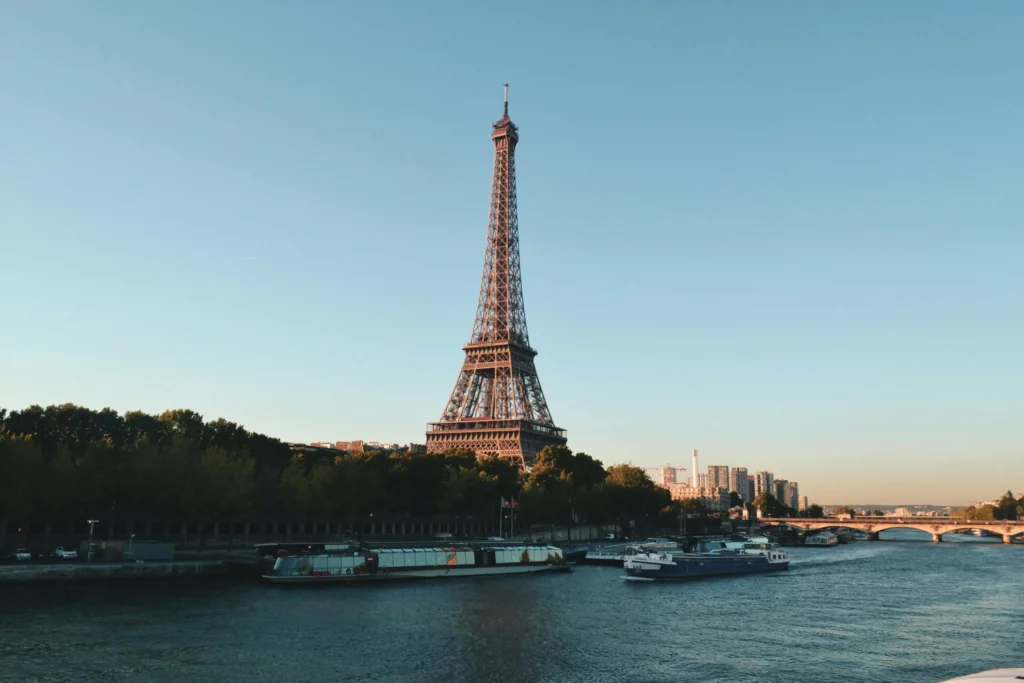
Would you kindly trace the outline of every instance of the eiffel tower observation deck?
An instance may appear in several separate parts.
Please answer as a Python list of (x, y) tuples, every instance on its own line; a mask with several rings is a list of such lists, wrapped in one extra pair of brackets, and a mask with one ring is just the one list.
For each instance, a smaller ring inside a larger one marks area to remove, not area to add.
[(441, 452), (454, 448), (470, 448), (480, 456), (495, 456), (508, 459), (525, 468), (530, 466), (537, 453), (546, 446), (566, 444), (565, 430), (555, 426), (542, 391), (534, 361), (537, 353), (529, 344), (521, 277), (516, 196), (515, 151), (519, 138), (518, 129), (508, 116), (508, 87), (506, 83), (503, 117), (493, 125), (492, 139), (495, 150), (486, 252), (476, 316), (470, 341), (463, 347), (466, 356), (454, 388), (440, 420), (429, 424), (426, 435), (428, 452)]

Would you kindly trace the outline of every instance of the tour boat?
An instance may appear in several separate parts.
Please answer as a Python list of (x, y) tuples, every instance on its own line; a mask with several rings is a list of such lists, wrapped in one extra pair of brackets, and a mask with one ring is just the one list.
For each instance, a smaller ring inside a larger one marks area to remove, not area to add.
[(409, 548), (344, 549), (333, 552), (302, 553), (294, 555), (283, 554), (277, 558), (271, 572), (262, 577), (272, 583), (318, 583), (337, 582), (358, 583), (390, 580), (469, 577), (561, 571), (571, 571), (571, 565), (565, 562), (560, 549), (553, 546), (466, 546)]
[(676, 580), (717, 576), (738, 575), (785, 570), (789, 567), (789, 557), (775, 543), (746, 543), (738, 550), (718, 549), (709, 553), (675, 553), (659, 551), (629, 555), (624, 559), (625, 580), (635, 581)]
[(807, 546), (824, 547), (831, 547), (839, 544), (839, 538), (835, 535), (827, 532), (813, 535), (807, 535), (803, 544)]

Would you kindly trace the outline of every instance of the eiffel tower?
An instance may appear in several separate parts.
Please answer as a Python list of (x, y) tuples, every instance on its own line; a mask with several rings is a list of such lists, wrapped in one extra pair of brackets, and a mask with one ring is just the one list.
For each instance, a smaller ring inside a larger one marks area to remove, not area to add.
[(546, 446), (566, 443), (565, 431), (555, 426), (542, 391), (534, 361), (537, 352), (530, 346), (522, 290), (518, 230), (515, 167), (515, 149), (519, 139), (517, 127), (508, 116), (508, 88), (505, 84), (504, 116), (493, 125), (492, 139), (495, 151), (487, 241), (477, 312), (470, 342), (463, 347), (466, 354), (460, 373), (440, 421), (428, 424), (426, 436), (428, 452), (441, 452), (454, 448), (468, 448), (483, 456), (491, 455), (511, 460), (523, 468), (529, 467), (537, 453)]

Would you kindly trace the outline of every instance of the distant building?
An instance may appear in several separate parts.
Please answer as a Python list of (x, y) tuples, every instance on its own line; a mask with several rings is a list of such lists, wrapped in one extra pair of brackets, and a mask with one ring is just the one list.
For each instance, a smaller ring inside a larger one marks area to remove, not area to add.
[(406, 448), (408, 453), (427, 453), (427, 448), (425, 444), (424, 444), (409, 443)]
[(755, 473), (754, 477), (755, 485), (755, 498), (762, 493), (768, 493), (775, 496), (774, 475), (772, 472), (761, 471)]
[(752, 502), (756, 496), (755, 476), (751, 475), (748, 475), (747, 480), (747, 495), (745, 499), (749, 502)]
[(799, 511), (805, 510), (809, 507), (808, 502), (808, 496), (799, 496)]
[(791, 494), (791, 489), (788, 481), (783, 479), (775, 480), (774, 485), (771, 490), (773, 495), (780, 504), (788, 505), (788, 501)]
[(731, 470), (730, 477), (730, 483), (729, 490), (735, 492), (744, 500), (749, 502), (752, 499), (748, 497), (748, 491), (747, 487), (748, 479), (747, 469), (743, 467), (735, 467)]
[(712, 487), (730, 489), (729, 470), (729, 466), (719, 465), (709, 465), (707, 468), (707, 486)]
[(899, 507), (894, 510), (893, 516), (898, 517), (909, 517), (913, 515), (910, 510), (904, 507)]
[(730, 497), (727, 489), (718, 487), (692, 487), (685, 484), (673, 484), (666, 487), (670, 493), (672, 500), (697, 500), (707, 507), (710, 512), (725, 512), (729, 510)]
[(697, 477), (697, 488), (708, 488), (708, 475), (705, 473), (700, 473), (696, 475)]
[(794, 510), (799, 510), (799, 487), (798, 482), (790, 482), (790, 496), (786, 503), (786, 505), (790, 507)]

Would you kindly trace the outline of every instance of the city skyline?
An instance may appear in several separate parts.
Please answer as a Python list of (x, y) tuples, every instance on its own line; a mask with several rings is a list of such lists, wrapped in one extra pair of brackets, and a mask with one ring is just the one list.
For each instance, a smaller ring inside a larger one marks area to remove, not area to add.
[[(353, 439), (417, 443), (448, 393), (477, 295), (493, 149), (486, 139), (507, 81), (524, 139), (517, 153), (524, 290), (544, 388), (574, 449), (611, 463), (688, 466), (691, 446), (709, 463), (744, 463), (748, 470), (784, 473), (816, 502), (961, 504), (1024, 487), (1024, 362), (1015, 346), (1024, 333), (1024, 290), (1020, 138), (1011, 136), (1024, 96), (1006, 86), (1024, 75), (1014, 52), (1024, 6), (994, 3), (984, 15), (915, 4), (889, 8), (882, 23), (870, 3), (802, 12), (787, 4), (744, 11), (692, 4), (622, 8), (598, 3), (582, 25), (575, 10), (528, 5), (511, 18), (496, 8), (311, 7), (300, 18), (273, 4), (99, 8), (60, 2), (25, 6), (0, 25), (7, 110), (0, 140), (8, 163), (0, 167), (0, 242), (11, 257), (0, 272), (10, 331), (0, 336), (5, 371), (0, 406), (11, 409), (68, 402), (119, 410), (189, 408), (289, 441)], [(534, 42), (502, 64), (466, 57), (486, 53), (498, 18)]]

